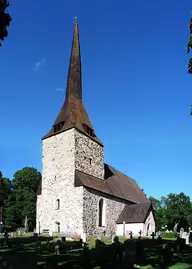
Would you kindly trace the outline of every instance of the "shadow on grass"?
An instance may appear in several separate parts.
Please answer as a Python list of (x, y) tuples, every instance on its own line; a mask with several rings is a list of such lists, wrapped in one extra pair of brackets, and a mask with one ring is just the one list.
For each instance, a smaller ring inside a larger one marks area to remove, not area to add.
[[(66, 269), (75, 268), (103, 269), (128, 268), (133, 268), (126, 260), (117, 258), (117, 249), (111, 245), (102, 246), (97, 249), (94, 248), (90, 250), (88, 248), (80, 249), (80, 246), (78, 242), (66, 242), (61, 245), (60, 250), (60, 255), (55, 255), (55, 243), (53, 242), (48, 246), (46, 246), (45, 242), (47, 238), (42, 236), (39, 240), (43, 243), (40, 248), (37, 248), (33, 238), (24, 238), (10, 239), (11, 248), (5, 250), (3, 260), (5, 260), (12, 265), (12, 269), (20, 268), (19, 269), (25, 268), (29, 269), (36, 268), (68, 268)], [(134, 262), (144, 268), (150, 265), (148, 268), (166, 269), (172, 265), (180, 263), (180, 267), (176, 267), (179, 269), (192, 268), (192, 248), (189, 246), (180, 245), (180, 249), (178, 251), (176, 241), (156, 240), (145, 239), (136, 241), (135, 260)], [(16, 250), (14, 243), (22, 241), (25, 248)], [(121, 252), (125, 251), (123, 243), (120, 248)], [(185, 264), (191, 265), (191, 267), (182, 267), (182, 263)]]

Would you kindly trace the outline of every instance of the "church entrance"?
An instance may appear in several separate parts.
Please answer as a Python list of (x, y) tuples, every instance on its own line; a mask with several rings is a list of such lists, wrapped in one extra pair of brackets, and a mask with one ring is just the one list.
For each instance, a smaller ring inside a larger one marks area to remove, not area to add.
[(147, 231), (146, 235), (149, 236), (150, 234), (149, 235), (150, 231), (150, 223), (148, 223), (147, 227)]

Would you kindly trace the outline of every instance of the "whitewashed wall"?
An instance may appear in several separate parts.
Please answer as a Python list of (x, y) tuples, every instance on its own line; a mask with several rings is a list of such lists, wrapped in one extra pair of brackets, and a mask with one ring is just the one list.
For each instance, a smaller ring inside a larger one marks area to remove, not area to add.
[[(125, 234), (126, 236), (126, 231), (130, 232), (131, 230), (133, 234), (133, 236), (138, 236), (139, 231), (143, 231), (144, 229), (144, 224), (142, 223), (131, 223), (129, 224), (125, 224)], [(117, 224), (117, 235), (122, 236), (123, 236), (124, 228), (123, 229), (123, 224)]]
[(155, 223), (154, 216), (152, 212), (153, 211), (150, 211), (146, 219), (144, 226), (144, 233), (146, 237), (147, 235), (150, 236), (152, 232), (155, 232)]
[[(134, 237), (134, 235), (138, 236), (139, 231), (142, 231), (142, 236), (150, 236), (152, 232), (155, 232), (155, 223), (154, 216), (152, 212), (153, 211), (150, 211), (146, 219), (145, 223), (133, 223), (125, 224), (125, 234), (126, 236), (126, 231), (132, 231), (133, 235)], [(117, 224), (117, 235), (122, 236), (123, 236), (124, 231), (123, 224)]]

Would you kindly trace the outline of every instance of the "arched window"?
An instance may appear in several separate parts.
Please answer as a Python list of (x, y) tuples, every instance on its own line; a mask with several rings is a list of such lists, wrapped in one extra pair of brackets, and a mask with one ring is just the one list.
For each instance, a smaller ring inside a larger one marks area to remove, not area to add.
[(102, 197), (99, 202), (99, 227), (104, 227), (105, 225), (105, 202)]
[(60, 233), (60, 222), (56, 221), (55, 223), (56, 227), (56, 232), (59, 233)]
[(60, 209), (60, 199), (56, 199), (55, 204), (55, 209), (58, 210)]

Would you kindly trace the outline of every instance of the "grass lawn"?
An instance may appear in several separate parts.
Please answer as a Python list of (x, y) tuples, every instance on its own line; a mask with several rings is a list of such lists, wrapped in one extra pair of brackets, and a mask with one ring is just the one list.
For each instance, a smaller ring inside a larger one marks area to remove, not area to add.
[[(58, 238), (51, 241), (49, 246), (46, 246), (46, 241), (47, 237), (40, 237), (41, 247), (37, 247), (37, 243), (35, 242), (33, 237), (24, 237), (15, 238), (11, 237), (10, 240), (12, 247), (0, 249), (1, 254), (3, 254), (6, 261), (12, 264), (12, 269), (18, 268), (20, 269), (25, 268), (29, 269), (36, 268), (85, 268), (96, 269), (131, 268), (115, 259), (114, 250), (108, 237), (104, 237), (105, 246), (97, 250), (95, 248), (95, 237), (88, 238), (88, 249), (80, 249), (77, 242), (67, 242), (62, 245), (60, 249), (60, 255), (56, 255), (54, 246)], [(176, 246), (176, 241), (166, 240), (157, 241), (157, 240), (144, 239), (139, 242), (137, 240), (137, 251), (136, 253), (138, 268), (145, 269), (151, 269), (155, 268), (164, 269), (168, 268), (173, 269), (192, 269), (192, 247), (186, 245), (179, 254), (175, 261), (171, 262), (169, 251)], [(23, 244), (23, 249), (17, 249), (15, 246), (22, 240)], [(167, 251), (162, 252), (162, 246), (165, 242), (168, 244)], [(125, 239), (120, 237), (120, 241), (123, 243)], [(0, 263), (0, 268), (10, 268), (8, 267), (2, 267), (1, 262)], [(45, 267), (46, 262), (51, 267)], [(4, 239), (0, 239), (1, 242)]]

